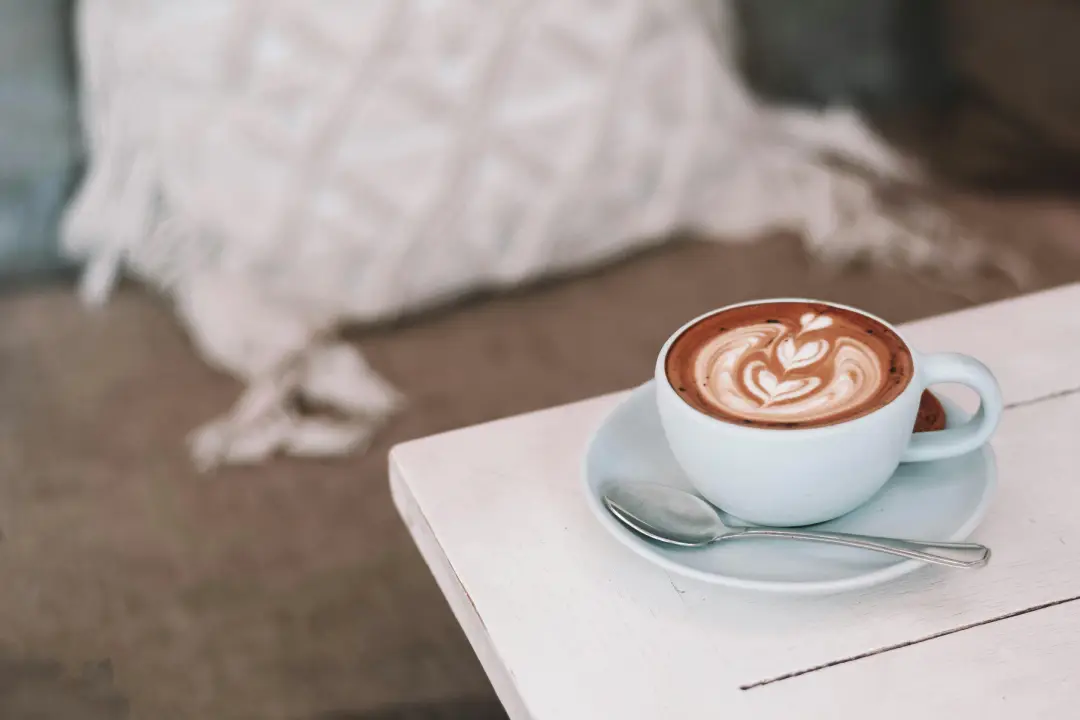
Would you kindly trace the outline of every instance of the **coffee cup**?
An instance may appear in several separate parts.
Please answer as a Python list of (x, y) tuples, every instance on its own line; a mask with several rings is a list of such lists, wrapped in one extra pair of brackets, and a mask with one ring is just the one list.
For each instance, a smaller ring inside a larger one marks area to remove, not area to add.
[[(892, 325), (870, 314), (844, 305), (804, 299), (776, 299), (741, 303), (709, 312), (685, 324), (664, 343), (655, 366), (656, 400), (665, 435), (675, 458), (699, 493), (713, 504), (747, 522), (778, 527), (818, 523), (843, 515), (862, 505), (883, 487), (901, 463), (939, 460), (972, 452), (989, 440), (1004, 410), (1000, 389), (990, 370), (976, 358), (954, 353), (923, 354), (916, 351)], [(923, 391), (938, 383), (958, 383), (972, 388), (980, 397), (979, 410), (966, 422), (943, 430), (912, 434)]]

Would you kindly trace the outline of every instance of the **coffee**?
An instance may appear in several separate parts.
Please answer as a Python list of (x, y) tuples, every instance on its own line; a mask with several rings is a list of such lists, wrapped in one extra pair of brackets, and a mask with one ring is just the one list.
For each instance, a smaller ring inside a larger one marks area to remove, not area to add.
[(919, 408), (913, 433), (932, 432), (944, 430), (947, 423), (944, 409), (939, 399), (927, 389), (921, 396)]
[(753, 427), (798, 429), (832, 425), (861, 417), (891, 402), (903, 392), (913, 376), (914, 362), (908, 347), (891, 329), (875, 319), (850, 310), (809, 302), (768, 302), (735, 307), (704, 318), (681, 333), (672, 344), (663, 363), (669, 383), (690, 406), (717, 419)]

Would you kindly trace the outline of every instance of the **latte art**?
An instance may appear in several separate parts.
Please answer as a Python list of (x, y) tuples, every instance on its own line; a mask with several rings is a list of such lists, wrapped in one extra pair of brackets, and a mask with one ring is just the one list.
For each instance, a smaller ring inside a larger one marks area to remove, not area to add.
[(727, 331), (702, 347), (695, 362), (694, 375), (700, 379), (703, 395), (718, 407), (745, 418), (776, 421), (807, 421), (828, 412), (842, 413), (867, 401), (880, 386), (883, 370), (877, 355), (859, 338), (825, 336), (824, 332), (833, 324), (830, 316), (805, 313), (797, 325), (782, 322), (758, 324)]
[(732, 310), (740, 317), (728, 317), (728, 312), (708, 318), (701, 323), (716, 330), (706, 335), (696, 326), (686, 333), (694, 344), (692, 348), (680, 347), (680, 336), (668, 356), (676, 360), (675, 373), (669, 360), (668, 376), (687, 400), (721, 419), (736, 419), (746, 424), (787, 427), (805, 427), (842, 421), (871, 411), (901, 392), (911, 371), (910, 353), (897, 353), (899, 340), (884, 325), (850, 311), (804, 303), (776, 303)]

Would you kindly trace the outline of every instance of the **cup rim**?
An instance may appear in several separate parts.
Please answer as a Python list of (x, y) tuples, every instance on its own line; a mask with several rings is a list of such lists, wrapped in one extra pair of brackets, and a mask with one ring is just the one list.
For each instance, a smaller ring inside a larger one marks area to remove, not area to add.
[[(654, 374), (658, 386), (664, 388), (679, 401), (681, 406), (691, 411), (696, 417), (719, 425), (726, 429), (750, 434), (766, 432), (774, 432), (807, 434), (814, 433), (824, 434), (841, 432), (852, 424), (868, 419), (894, 404), (908, 393), (914, 385), (920, 369), (919, 355), (905, 336), (896, 326), (874, 314), (859, 308), (836, 302), (810, 298), (788, 297), (774, 297), (745, 301), (731, 304), (705, 312), (685, 323), (669, 336), (662, 346), (655, 365)], [(672, 345), (688, 329), (707, 318), (720, 313), (746, 306), (776, 304), (781, 303), (803, 303), (823, 305), (855, 313), (880, 323), (896, 334), (911, 355), (913, 371), (904, 390), (887, 402), (871, 411), (848, 420), (821, 426), (788, 428), (749, 426), (721, 419), (704, 412), (687, 402), (674, 388), (666, 372), (666, 359)]]

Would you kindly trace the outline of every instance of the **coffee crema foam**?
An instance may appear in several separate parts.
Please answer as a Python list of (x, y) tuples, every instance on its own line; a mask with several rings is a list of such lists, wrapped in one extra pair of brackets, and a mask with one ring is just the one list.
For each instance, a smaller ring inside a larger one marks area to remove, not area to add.
[(689, 404), (718, 419), (759, 427), (806, 428), (834, 424), (860, 417), (890, 402), (905, 389), (913, 373), (913, 358), (901, 339), (884, 324), (858, 313), (822, 304), (796, 303), (765, 303), (739, 307), (707, 317), (682, 333), (672, 345), (665, 360), (666, 375), (672, 385)]

